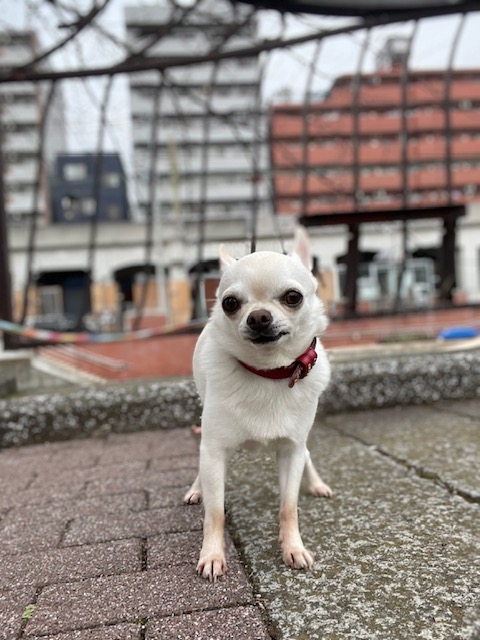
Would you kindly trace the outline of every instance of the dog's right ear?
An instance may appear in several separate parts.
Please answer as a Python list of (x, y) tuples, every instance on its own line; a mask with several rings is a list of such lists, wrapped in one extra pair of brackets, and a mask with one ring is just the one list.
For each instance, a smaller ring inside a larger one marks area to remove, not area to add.
[(221, 271), (223, 271), (229, 266), (233, 265), (236, 261), (236, 259), (229, 255), (224, 246), (223, 243), (220, 247), (219, 251), (220, 265)]

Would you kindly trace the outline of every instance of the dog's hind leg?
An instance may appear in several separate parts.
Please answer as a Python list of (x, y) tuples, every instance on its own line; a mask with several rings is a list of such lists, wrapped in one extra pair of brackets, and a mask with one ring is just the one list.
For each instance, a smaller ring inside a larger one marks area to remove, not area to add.
[(281, 545), (283, 561), (289, 566), (296, 569), (311, 569), (313, 565), (313, 557), (303, 544), (299, 529), (297, 504), (300, 485), (304, 467), (304, 450), (302, 445), (291, 442), (280, 442), (277, 448), (277, 458), (279, 470), (280, 492), (281, 501), (280, 508), (280, 533), (279, 538)]
[(307, 479), (309, 492), (313, 495), (319, 497), (330, 497), (334, 494), (331, 489), (321, 478), (317, 472), (312, 462), (309, 450), (305, 448), (305, 472)]
[(184, 502), (188, 504), (199, 504), (202, 500), (201, 486), (200, 479), (200, 475), (198, 474), (193, 483), (187, 492), (184, 497)]

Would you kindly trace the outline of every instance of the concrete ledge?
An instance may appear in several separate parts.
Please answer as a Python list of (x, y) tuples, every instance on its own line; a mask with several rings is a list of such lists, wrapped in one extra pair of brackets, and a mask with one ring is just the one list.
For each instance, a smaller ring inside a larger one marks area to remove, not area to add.
[[(133, 384), (85, 388), (66, 393), (54, 393), (0, 401), (0, 447), (95, 436), (100, 437), (112, 432), (131, 432), (152, 429), (190, 426), (199, 420), (201, 409), (193, 380), (175, 381), (152, 381)], [(398, 355), (332, 363), (332, 383), (321, 401), (320, 410), (326, 413), (333, 413), (390, 406), (430, 403), (442, 399), (480, 398), (480, 350), (450, 353)]]
[(70, 392), (36, 395), (0, 402), (0, 448), (4, 447), (50, 441), (66, 440), (72, 438), (101, 437), (113, 432), (133, 432), (153, 429), (189, 426), (199, 420), (200, 404), (192, 379), (175, 382), (151, 382), (123, 385), (103, 385), (99, 387), (84, 388)]
[(480, 396), (480, 350), (450, 353), (423, 353), (374, 358), (362, 361), (332, 363), (332, 383), (320, 402), (326, 413), (335, 413), (361, 409), (368, 409), (400, 405), (424, 404), (443, 399), (473, 398)]

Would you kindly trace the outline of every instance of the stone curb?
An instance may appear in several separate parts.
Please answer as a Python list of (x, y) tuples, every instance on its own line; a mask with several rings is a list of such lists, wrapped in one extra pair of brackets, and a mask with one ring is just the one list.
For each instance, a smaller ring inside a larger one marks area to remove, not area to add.
[[(111, 432), (132, 432), (153, 429), (191, 426), (199, 420), (201, 408), (193, 380), (156, 381), (86, 388), (66, 393), (52, 393), (0, 401), (0, 448), (12, 446), (95, 436), (101, 437)], [(442, 399), (474, 398), (480, 396), (480, 351), (382, 357), (361, 361), (332, 363), (332, 382), (320, 402), (320, 410), (326, 413), (333, 413), (390, 406), (430, 403)]]

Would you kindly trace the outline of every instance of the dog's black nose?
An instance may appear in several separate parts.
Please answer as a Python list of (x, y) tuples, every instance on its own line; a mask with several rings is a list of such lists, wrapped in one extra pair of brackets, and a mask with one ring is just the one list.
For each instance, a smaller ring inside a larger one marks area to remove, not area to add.
[(251, 330), (257, 331), (261, 332), (269, 328), (272, 323), (273, 319), (272, 314), (268, 310), (264, 309), (259, 309), (261, 310), (252, 311), (247, 318), (247, 324)]

